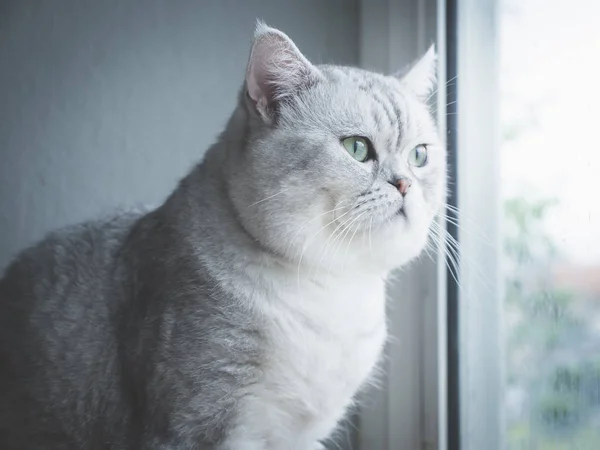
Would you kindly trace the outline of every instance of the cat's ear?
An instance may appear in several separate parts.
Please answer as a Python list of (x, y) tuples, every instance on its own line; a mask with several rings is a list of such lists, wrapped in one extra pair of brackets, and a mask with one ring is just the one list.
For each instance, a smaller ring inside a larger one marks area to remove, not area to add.
[(415, 63), (407, 69), (396, 74), (394, 76), (398, 78), (405, 87), (413, 92), (420, 98), (427, 98), (433, 90), (436, 83), (437, 63), (437, 57), (434, 45), (431, 45), (425, 54)]
[(270, 119), (277, 103), (301, 89), (319, 80), (322, 76), (319, 70), (306, 59), (289, 37), (282, 32), (268, 26), (263, 21), (258, 21), (254, 36), (254, 40), (248, 64), (246, 75), (246, 87), (248, 96), (252, 101), (260, 115), (266, 120)]

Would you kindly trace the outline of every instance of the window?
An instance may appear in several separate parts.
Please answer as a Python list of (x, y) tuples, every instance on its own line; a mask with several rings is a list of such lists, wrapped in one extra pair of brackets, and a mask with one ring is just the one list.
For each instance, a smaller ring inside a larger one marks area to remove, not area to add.
[(458, 69), (457, 178), (462, 263), (460, 271), (459, 307), (456, 363), (459, 368), (459, 430), (449, 429), (449, 449), (566, 450), (600, 449), (600, 245), (600, 203), (596, 198), (599, 188), (600, 154), (594, 141), (600, 110), (600, 67), (596, 61), (600, 51), (600, 3), (594, 0), (576, 0), (567, 3), (559, 0), (510, 0), (486, 1), (466, 0), (460, 3), (456, 20)]
[(600, 113), (600, 71), (597, 58), (600, 53), (600, 3), (594, 0), (575, 0), (571, 2), (531, 0), (527, 2), (502, 0), (499, 9), (500, 87), (500, 131), (502, 226), (502, 260), (505, 362), (504, 403), (506, 448), (510, 450), (533, 449), (600, 449), (600, 204), (595, 197), (600, 191), (600, 154), (593, 140)]

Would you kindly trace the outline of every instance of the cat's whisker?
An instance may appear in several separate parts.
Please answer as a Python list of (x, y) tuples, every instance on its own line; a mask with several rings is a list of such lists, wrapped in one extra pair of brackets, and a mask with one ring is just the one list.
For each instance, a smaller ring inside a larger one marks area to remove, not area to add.
[[(337, 225), (336, 227), (327, 239), (322, 252), (320, 259), (318, 263), (314, 263), (309, 272), (309, 277), (313, 273), (313, 269), (314, 269), (321, 265), (328, 250), (330, 244), (333, 244), (339, 235), (344, 231), (343, 227), (350, 222), (353, 218), (351, 217)], [(349, 213), (350, 211), (346, 212)]]
[(457, 227), (457, 229), (465, 233), (467, 233), (476, 239), (477, 239), (477, 242), (487, 247), (492, 249), (496, 249), (496, 245), (495, 245), (484, 235), (476, 230), (468, 227), (470, 226), (464, 222), (460, 222), (456, 219), (440, 214), (439, 217), (448, 223)]
[[(348, 252), (352, 242), (357, 232), (360, 228), (362, 224), (361, 224), (360, 220), (356, 226), (356, 228), (351, 237), (347, 245), (344, 255), (344, 265), (347, 258)], [(366, 214), (368, 213), (368, 211), (364, 211), (358, 218), (360, 218)]]
[(332, 243), (333, 254), (330, 262), (329, 269), (331, 270), (331, 266), (340, 247), (343, 243), (345, 236), (350, 232), (352, 225), (366, 213), (365, 211), (352, 219), (347, 225), (338, 235)]
[(434, 222), (435, 225), (432, 224), (431, 230), (437, 237), (443, 241), (444, 245), (444, 250), (447, 256), (453, 260), (456, 266), (463, 264), (465, 265), (465, 269), (469, 270), (476, 278), (478, 282), (490, 292), (491, 292), (493, 283), (491, 281), (483, 271), (475, 264), (471, 264), (470, 259), (464, 259), (459, 251), (459, 245), (455, 238), (438, 224)]
[[(457, 103), (457, 101), (452, 101), (445, 104), (445, 108), (447, 108), (447, 107)], [(430, 112), (432, 113), (430, 114), (435, 115), (437, 113), (438, 109), (439, 108), (436, 108)]]
[[(475, 221), (467, 216), (460, 210), (456, 207), (446, 203), (445, 208), (448, 212), (446, 213), (442, 211), (438, 215), (459, 228), (467, 231), (476, 233), (481, 239), (483, 241), (489, 244), (493, 248), (497, 247), (492, 240), (484, 233)], [(467, 227), (472, 227), (471, 229), (467, 229)]]
[[(465, 267), (468, 270), (473, 273), (477, 281), (489, 292), (493, 292), (493, 284), (485, 272), (481, 270), (480, 266), (476, 264), (472, 264), (470, 259), (466, 258), (465, 261), (467, 263)], [(452, 252), (458, 256), (458, 243), (455, 241), (448, 245)]]
[(338, 234), (342, 233), (346, 225), (352, 220), (352, 216), (351, 216), (337, 225), (333, 231), (328, 237), (322, 250), (318, 263), (314, 263), (308, 275), (312, 275), (313, 271), (317, 269), (322, 263), (327, 253), (329, 247), (337, 238)]
[[(439, 87), (433, 91), (425, 101), (426, 103), (429, 102), (430, 99), (440, 91), (438, 90), (442, 87)], [(457, 79), (458, 77), (458, 75), (456, 75), (448, 80), (444, 85), (446, 87), (453, 81)]]
[[(367, 210), (362, 213), (353, 220), (345, 229), (343, 234), (336, 244), (332, 258), (332, 263), (337, 255), (343, 244), (346, 237), (351, 232), (351, 228), (354, 223), (360, 219), (370, 211)], [(350, 239), (347, 244), (345, 255), (347, 254), (348, 248), (350, 244), (352, 239)], [(343, 270), (345, 267), (346, 259), (344, 256), (343, 263)], [(361, 223), (359, 222), (355, 231), (356, 232), (360, 227)]]
[(292, 237), (289, 241), (287, 246), (286, 253), (289, 251), (290, 247), (295, 241), (298, 236), (302, 231), (306, 227), (311, 223), (320, 218), (328, 214), (334, 213), (336, 211), (346, 208), (346, 206), (341, 204), (345, 202), (340, 202), (334, 208), (319, 214), (314, 217), (306, 222), (300, 227), (295, 231)]
[(252, 207), (269, 200), (274, 198), (283, 193), (287, 192), (290, 188), (286, 188), (274, 194), (248, 205), (248, 208)]
[[(298, 287), (300, 291), (300, 273), (301, 265), (305, 251), (307, 250), (313, 240), (324, 230), (330, 225), (336, 222), (336, 221), (350, 213), (353, 209), (350, 209), (337, 218), (335, 218), (322, 227), (314, 234), (309, 238), (303, 248), (298, 264), (297, 274), (298, 282)], [(309, 270), (309, 275), (311, 273)]]
[[(461, 292), (462, 290), (462, 286), (459, 280), (459, 276), (460, 272), (459, 268), (459, 264), (449, 253), (446, 246), (442, 245), (442, 250), (447, 258), (444, 258), (446, 266), (447, 266), (452, 277)], [(431, 230), (437, 238), (443, 240), (442, 236), (437, 234), (437, 230)], [(436, 252), (440, 250), (435, 250)]]
[(454, 205), (446, 204), (443, 206), (449, 211), (458, 216), (460, 216), (473, 223), (475, 223), (473, 219), (468, 217), (464, 212)]
[(424, 248), (424, 250), (427, 256), (433, 261), (435, 261), (434, 255), (429, 251), (432, 251), (434, 249), (433, 244), (429, 238)]

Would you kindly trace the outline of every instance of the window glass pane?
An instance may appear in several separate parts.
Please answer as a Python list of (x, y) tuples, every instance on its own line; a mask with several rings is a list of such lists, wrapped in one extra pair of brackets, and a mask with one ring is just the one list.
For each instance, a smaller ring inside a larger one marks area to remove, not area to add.
[(500, 0), (501, 166), (503, 213), (503, 246), (505, 377), (504, 390), (505, 443), (508, 450), (600, 450), (600, 147), (598, 135), (600, 126), (600, 0)]

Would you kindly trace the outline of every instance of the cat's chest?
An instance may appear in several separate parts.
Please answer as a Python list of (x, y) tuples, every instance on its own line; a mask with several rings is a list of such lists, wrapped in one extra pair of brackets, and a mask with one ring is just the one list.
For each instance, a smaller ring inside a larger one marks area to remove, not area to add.
[(327, 434), (341, 416), (359, 387), (371, 373), (378, 360), (386, 336), (384, 287), (382, 281), (376, 279), (369, 282), (341, 282), (302, 290), (292, 289), (277, 294), (287, 296), (282, 303), (275, 303), (265, 310), (270, 349), (265, 360), (263, 394), (265, 403), (271, 405), (272, 422), (320, 437)]

